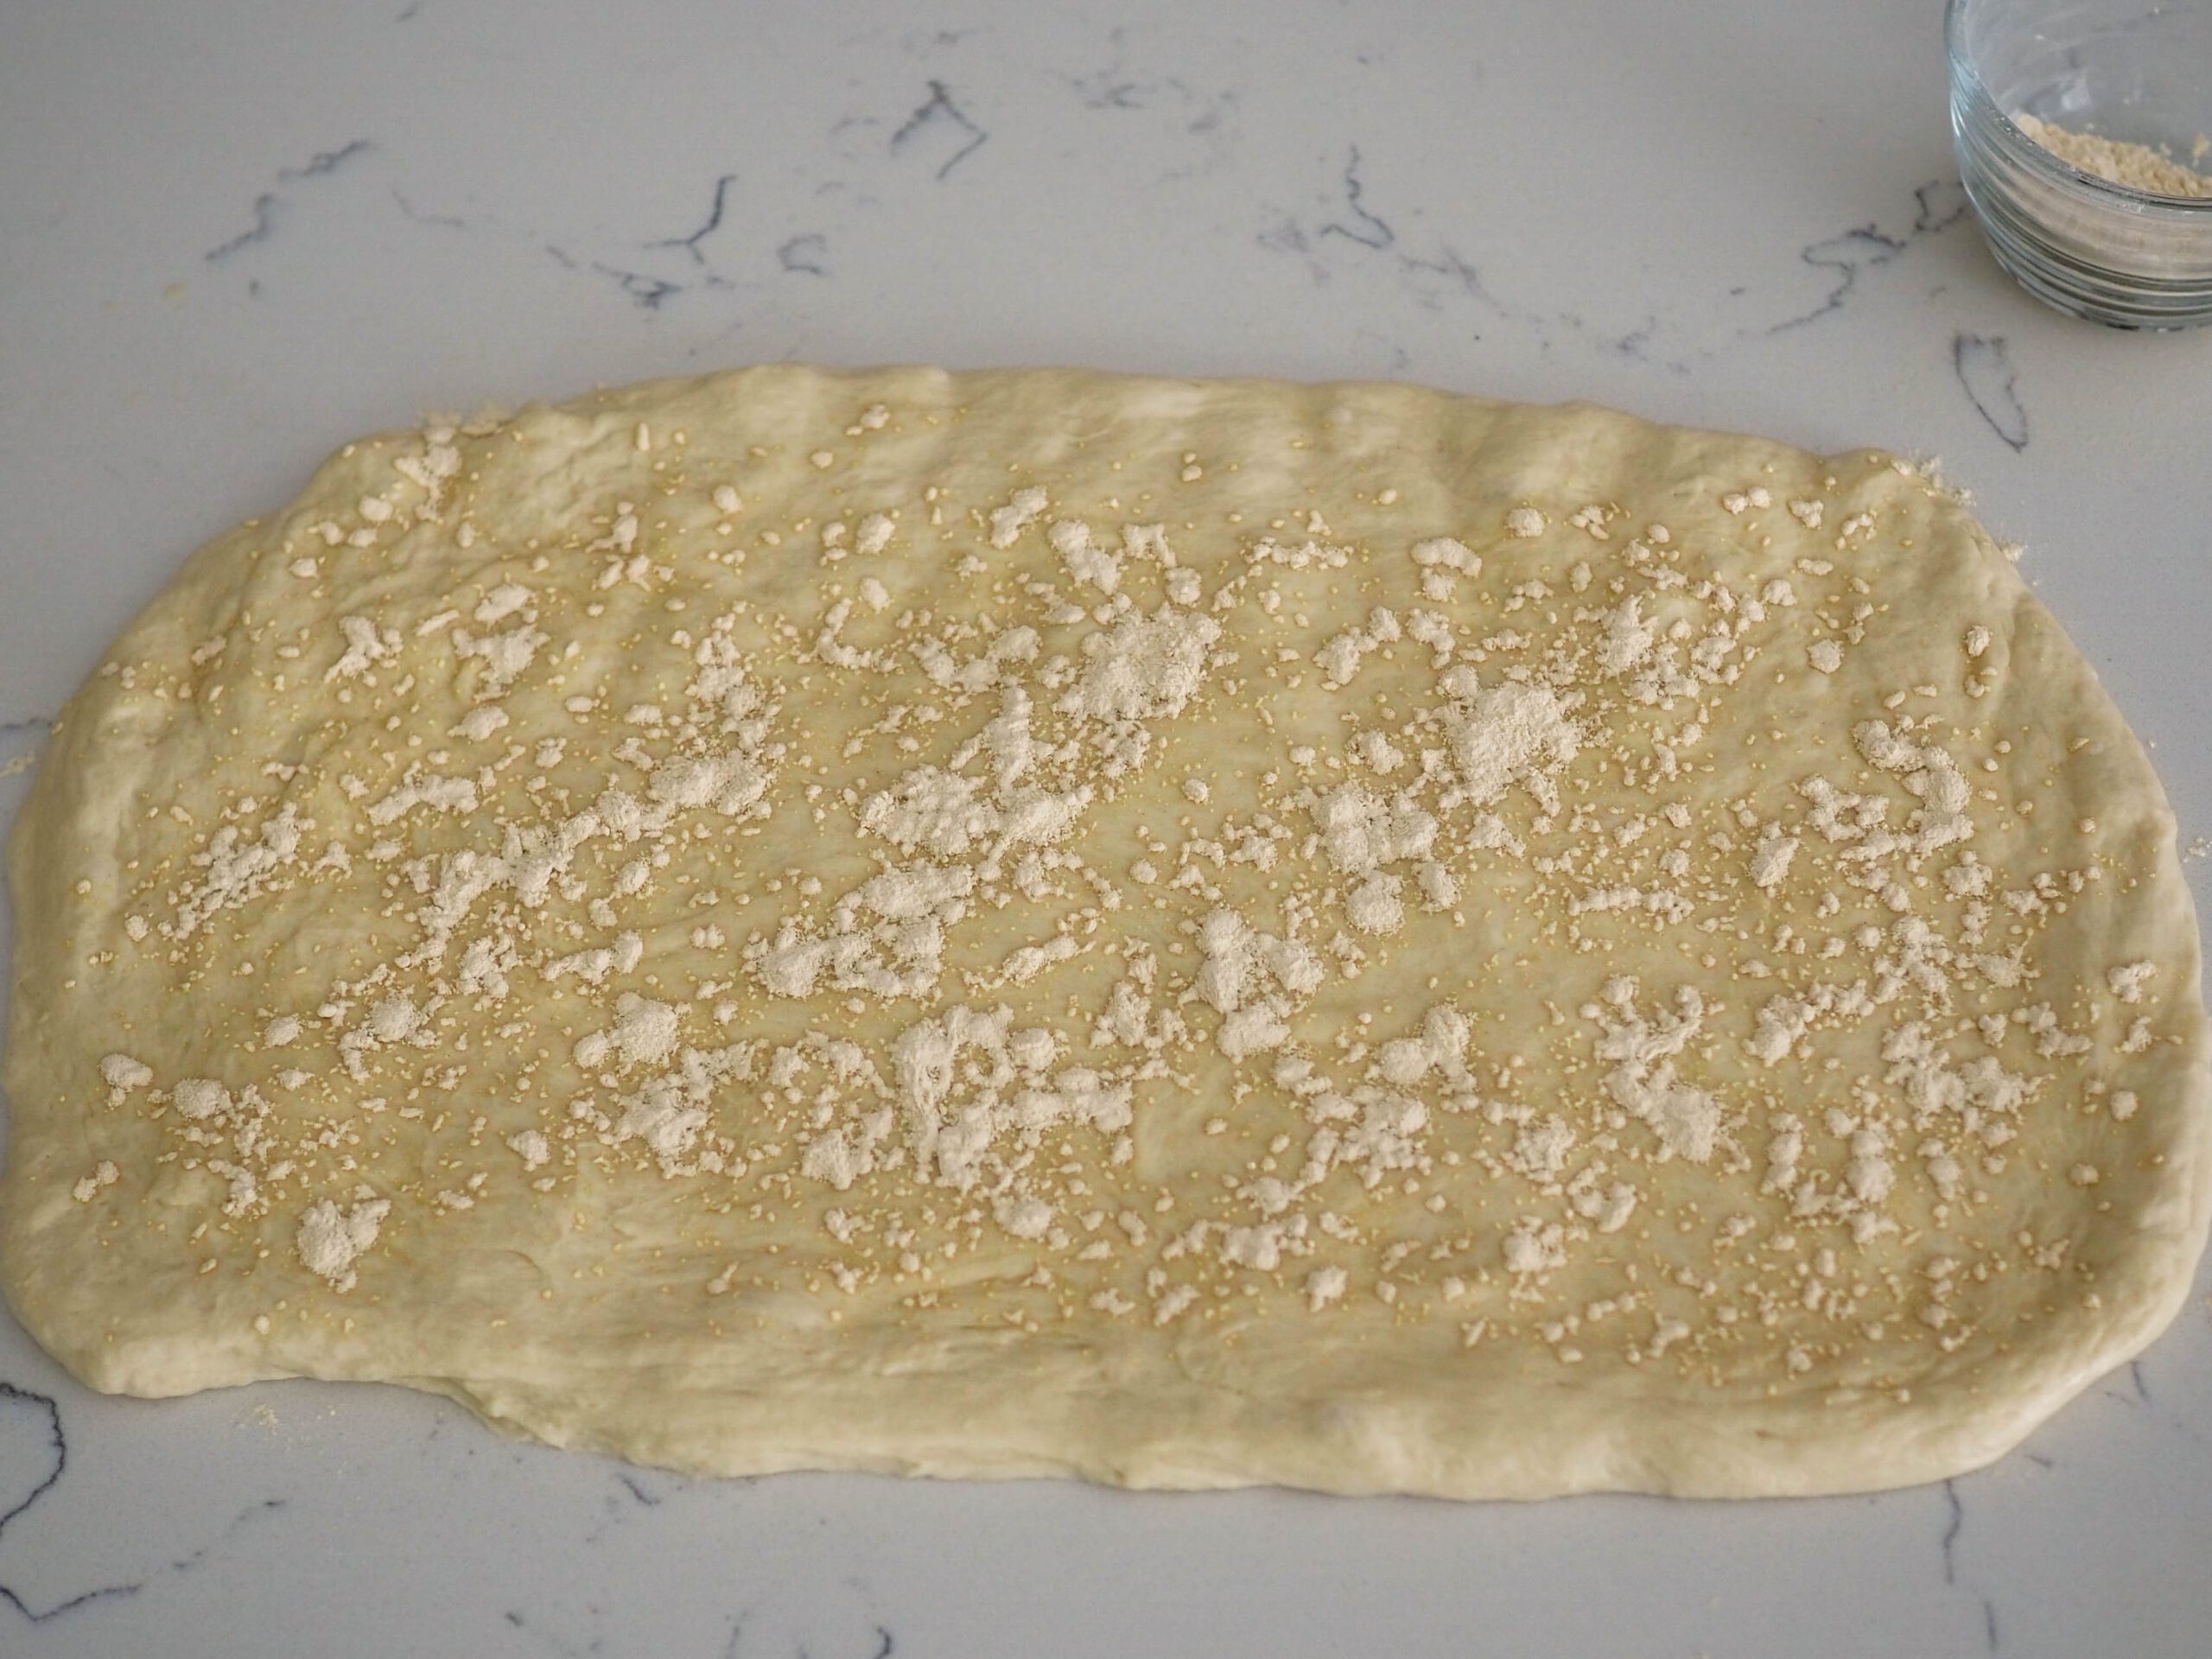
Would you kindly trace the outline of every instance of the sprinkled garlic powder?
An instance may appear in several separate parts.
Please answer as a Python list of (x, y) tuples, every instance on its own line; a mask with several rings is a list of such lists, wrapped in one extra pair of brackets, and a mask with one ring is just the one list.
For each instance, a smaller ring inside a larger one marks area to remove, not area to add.
[[(57, 1168), (70, 1226), (107, 1225), (143, 1192), (188, 1227), (107, 1246), (231, 1289), (265, 1274), (271, 1341), (374, 1344), (428, 1263), (466, 1277), (493, 1260), (531, 1276), (485, 1343), (575, 1339), (598, 1305), (649, 1309), (654, 1342), (748, 1363), (766, 1319), (804, 1371), (830, 1334), (941, 1357), (946, 1332), (1012, 1356), (1061, 1331), (1135, 1376), (1166, 1344), (1241, 1379), (1240, 1344), (1295, 1353), (1307, 1319), (1351, 1368), (1418, 1355), (1383, 1390), (1421, 1390), (1441, 1352), (1459, 1387), (1552, 1370), (1695, 1401), (1763, 1375), (1784, 1414), (1874, 1362), (1927, 1395), (1993, 1343), (2035, 1345), (2029, 1312), (2075, 1296), (2083, 1241), (2160, 1179), (2137, 1141), (2176, 1120), (2165, 1065), (2190, 1029), (2166, 936), (2097, 933), (2161, 878), (2113, 861), (2133, 815), (2082, 786), (2090, 761), (2020, 741), (2017, 579), (1959, 530), (1955, 503), (1882, 457), (1703, 450), (1585, 410), (1481, 419), (1589, 425), (1574, 472), (1510, 444), (1446, 481), (1421, 445), (1353, 458), (1334, 423), (1286, 423), (1259, 397), (1242, 424), (1140, 444), (1107, 383), (1075, 382), (1076, 444), (983, 382), (912, 376), (830, 386), (777, 428), (640, 401), (362, 446), (360, 470), (287, 519), (313, 575), (270, 541), (254, 602), (98, 682), (121, 731), (255, 709), (270, 728), (149, 772), (129, 854), (60, 872), (85, 995), (190, 995), (194, 1020), (96, 1020), (53, 1095), (89, 1126)], [(2133, 764), (2084, 691), (2098, 767)], [(1257, 1391), (1302, 1411), (1294, 1365)]]

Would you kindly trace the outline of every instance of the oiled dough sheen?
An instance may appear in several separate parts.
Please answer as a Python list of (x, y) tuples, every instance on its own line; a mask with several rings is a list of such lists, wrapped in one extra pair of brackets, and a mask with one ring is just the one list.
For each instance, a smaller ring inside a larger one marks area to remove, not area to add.
[(17, 929), (0, 1275), (26, 1327), (94, 1387), (154, 1396), (286, 1375), (389, 1380), (448, 1395), (506, 1429), (695, 1471), (823, 1467), (1497, 1497), (1618, 1488), (1700, 1494), (1829, 1492), (1936, 1478), (1992, 1459), (2173, 1316), (2207, 1230), (2206, 1052), (2196, 931), (2159, 785), (2088, 667), (1956, 500), (1900, 462), (1395, 387), (762, 367), (349, 445), (288, 509), (204, 548), (118, 641), (61, 718), (11, 845)]

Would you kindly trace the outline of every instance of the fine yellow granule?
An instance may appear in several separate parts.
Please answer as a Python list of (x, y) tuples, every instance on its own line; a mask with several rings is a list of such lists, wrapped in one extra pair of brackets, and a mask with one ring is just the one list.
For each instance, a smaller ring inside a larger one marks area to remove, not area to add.
[[(2176, 161), (2165, 150), (2050, 124), (2022, 111), (2012, 116), (2015, 124), (2033, 141), (2072, 166), (2107, 181), (2146, 194), (2191, 199), (2212, 199), (2212, 175)], [(2212, 147), (2212, 141), (2200, 135), (2190, 148), (2190, 162), (2201, 162)]]

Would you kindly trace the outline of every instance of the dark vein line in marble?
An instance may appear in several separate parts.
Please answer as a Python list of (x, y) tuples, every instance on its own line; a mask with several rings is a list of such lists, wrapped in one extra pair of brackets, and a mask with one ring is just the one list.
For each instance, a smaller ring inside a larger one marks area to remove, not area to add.
[(968, 39), (993, 32), (987, 25), (972, 25), (962, 28), (911, 30), (899, 39), (901, 50), (909, 57), (922, 55), (931, 50), (949, 48), (961, 45)]
[(822, 233), (810, 232), (793, 236), (778, 248), (778, 258), (781, 269), (787, 272), (809, 274), (818, 276), (828, 276), (830, 273), (822, 260), (827, 251), (827, 239)]
[(1957, 1581), (1956, 1573), (1955, 1547), (1963, 1527), (1964, 1516), (1962, 1502), (1959, 1497), (1954, 1478), (1942, 1481), (1942, 1490), (1948, 1510), (1948, 1521), (1941, 1541), (1945, 1584), (1955, 1586)]
[[(1656, 313), (1647, 313), (1637, 326), (1619, 334), (1603, 331), (1579, 312), (1565, 310), (1546, 313), (1510, 304), (1486, 287), (1477, 268), (1449, 244), (1440, 244), (1435, 257), (1425, 257), (1402, 251), (1396, 255), (1402, 270), (1446, 277), (1467, 296), (1504, 321), (1529, 327), (1548, 348), (1552, 342), (1552, 330), (1557, 328), (1584, 340), (1605, 353), (1638, 362), (1651, 361), (1650, 349), (1660, 331), (1662, 321)], [(1679, 370), (1686, 365), (1674, 362), (1667, 365)]]
[(242, 1510), (222, 1533), (185, 1556), (171, 1560), (170, 1571), (186, 1574), (194, 1570), (248, 1526), (286, 1507), (288, 1500), (280, 1497), (261, 1500)]
[(2030, 440), (2028, 417), (2018, 393), (2017, 374), (2010, 360), (2006, 338), (1958, 333), (1954, 339), (1954, 372), (1970, 402), (1993, 433), (2017, 454), (2024, 450)]
[(944, 82), (933, 79), (927, 82), (931, 95), (889, 138), (888, 148), (894, 156), (926, 127), (939, 121), (946, 121), (969, 135), (969, 140), (938, 167), (934, 176), (941, 182), (963, 162), (989, 140), (990, 134), (972, 120), (952, 98)]
[(633, 1477), (626, 1472), (617, 1472), (618, 1482), (626, 1488), (639, 1504), (648, 1508), (658, 1507), (663, 1501), (662, 1497), (649, 1491)]
[(2129, 1362), (2130, 1375), (2139, 1399), (2147, 1404), (2152, 1398), (2140, 1359)]
[(657, 312), (666, 300), (684, 290), (681, 285), (644, 273), (633, 271), (593, 260), (590, 269), (608, 277), (642, 309)]
[(1926, 181), (1914, 189), (1918, 210), (1912, 229), (1914, 236), (1942, 232), (1962, 220), (1972, 209), (1961, 181), (1955, 179), (1940, 179)]
[(40, 715), (29, 716), (11, 721), (0, 722), (0, 741), (30, 734), (42, 734), (51, 729), (54, 719), (50, 716)]
[(1984, 1617), (1984, 1633), (1986, 1650), (1994, 1654), (2000, 1649), (2000, 1636), (1997, 1610), (1992, 1599), (1986, 1595), (1980, 1597)]
[(715, 181), (709, 214), (697, 229), (684, 236), (664, 238), (647, 243), (647, 248), (683, 248), (695, 263), (702, 266), (708, 264), (705, 255), (700, 251), (699, 243), (721, 229), (727, 207), (728, 193), (738, 181), (735, 174), (723, 174)]
[(540, 1646), (566, 1659), (584, 1659), (585, 1655), (603, 1651), (604, 1639), (594, 1641), (588, 1648), (579, 1648), (572, 1643), (533, 1623), (519, 1610), (509, 1609), (504, 1612), (504, 1620), (512, 1628), (535, 1639)]
[(3, 1534), (8, 1525), (30, 1508), (58, 1482), (66, 1467), (67, 1450), (57, 1403), (53, 1399), (5, 1382), (0, 1382), (0, 1398), (23, 1402), (42, 1408), (48, 1418), (51, 1450), (54, 1455), (54, 1466), (27, 1496), (3, 1514), (0, 1514), (0, 1534)]
[[(252, 223), (246, 230), (207, 251), (202, 257), (207, 263), (221, 264), (247, 248), (264, 241), (274, 233), (289, 207), (289, 198), (279, 189), (258, 194), (251, 206)], [(280, 168), (276, 176), (279, 185), (302, 182), (333, 174), (357, 156), (374, 151), (373, 142), (361, 137), (331, 150), (317, 152), (302, 167)]]
[[(1287, 214), (1279, 214), (1274, 224), (1262, 228), (1255, 233), (1255, 241), (1262, 248), (1273, 252), (1306, 254), (1309, 252), (1309, 245), (1303, 229), (1294, 218)], [(1321, 279), (1321, 274), (1317, 272), (1317, 281)]]
[(1770, 334), (1783, 333), (1808, 325), (1841, 308), (1856, 285), (1860, 270), (1887, 264), (1906, 251), (1910, 240), (1886, 235), (1871, 223), (1804, 246), (1798, 257), (1807, 265), (1832, 274), (1833, 285), (1827, 297), (1815, 308), (1772, 325), (1766, 330)]
[(429, 213), (417, 208), (398, 188), (393, 187), (389, 193), (404, 217), (416, 223), (461, 230), (471, 228), (467, 221), (457, 216)]
[(1477, 267), (1464, 257), (1452, 244), (1440, 244), (1437, 257), (1429, 260), (1408, 254), (1401, 256), (1408, 268), (1446, 276), (1454, 282), (1466, 294), (1502, 317), (1510, 317), (1515, 314), (1485, 286)]
[(207, 263), (220, 264), (247, 247), (264, 240), (274, 232), (283, 201), (276, 194), (265, 192), (257, 195), (252, 206), (253, 224), (245, 231), (206, 252), (203, 257)]
[(1111, 67), (1080, 76), (1063, 73), (1058, 77), (1075, 92), (1084, 107), (1093, 110), (1135, 110), (1146, 108), (1154, 85), (1122, 78), (1122, 64), (1117, 60)]
[(1885, 232), (1872, 222), (1805, 245), (1798, 255), (1803, 264), (1829, 274), (1832, 286), (1827, 297), (1815, 308), (1769, 326), (1764, 332), (1772, 335), (1801, 327), (1841, 309), (1855, 289), (1861, 273), (1891, 264), (1923, 238), (1943, 232), (1960, 221), (1968, 210), (1962, 187), (1955, 180), (1927, 181), (1915, 188), (1916, 213), (1912, 223), (1901, 236)]
[(580, 260), (556, 244), (543, 244), (544, 252), (564, 269), (571, 270), (587, 270), (609, 278), (643, 310), (656, 311), (671, 296), (683, 291), (681, 285), (645, 273), (630, 270), (596, 260)]
[[(0, 1516), (0, 1535), (58, 1484), (67, 1465), (67, 1444), (58, 1405), (54, 1399), (0, 1380), (0, 1399), (28, 1403), (43, 1410), (47, 1416), (53, 1466), (26, 1496)], [(42, 1624), (94, 1602), (134, 1596), (143, 1586), (136, 1582), (99, 1587), (66, 1599), (41, 1611), (32, 1609), (12, 1586), (0, 1582), (0, 1598), (29, 1624)]]
[(1347, 208), (1358, 224), (1350, 225), (1334, 219), (1320, 227), (1319, 236), (1337, 235), (1377, 251), (1394, 245), (1397, 237), (1389, 224), (1365, 207), (1363, 185), (1360, 175), (1361, 153), (1357, 144), (1349, 147), (1348, 158), (1341, 177)]
[(1124, 26), (1109, 29), (1105, 44), (1115, 54), (1109, 65), (1082, 74), (1058, 73), (1054, 77), (1075, 92), (1084, 107), (1095, 111), (1138, 111), (1152, 107), (1163, 90), (1178, 94), (1188, 105), (1192, 99), (1192, 89), (1179, 76), (1169, 75), (1151, 80), (1139, 79), (1128, 74), (1123, 48), (1128, 32)]
[[(721, 1652), (721, 1659), (738, 1659), (742, 1650), (746, 1614), (741, 1613), (733, 1617), (732, 1625)], [(895, 1635), (886, 1626), (878, 1622), (873, 1629), (878, 1644), (865, 1659), (892, 1659), (898, 1650)], [(798, 1650), (798, 1659), (816, 1659), (814, 1649), (803, 1641)]]
[(334, 150), (317, 152), (302, 168), (281, 169), (278, 175), (279, 181), (297, 181), (332, 173), (357, 156), (372, 152), (376, 147), (371, 140), (362, 138), (351, 141)]

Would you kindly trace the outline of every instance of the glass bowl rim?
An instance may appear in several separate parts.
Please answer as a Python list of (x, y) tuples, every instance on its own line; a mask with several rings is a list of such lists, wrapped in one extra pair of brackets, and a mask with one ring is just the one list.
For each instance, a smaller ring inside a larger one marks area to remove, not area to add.
[(2028, 152), (2027, 164), (2051, 181), (2084, 188), (2094, 196), (2108, 198), (2137, 212), (2145, 209), (2172, 213), (2183, 220), (2197, 217), (2212, 219), (2212, 197), (2193, 198), (2139, 190), (2106, 179), (2073, 165), (2026, 134), (1988, 91), (1963, 40), (1965, 14), (1970, 7), (1984, 0), (1947, 0), (1944, 20), (1946, 53), (1954, 75), (1963, 79), (1995, 115), (2006, 138)]

